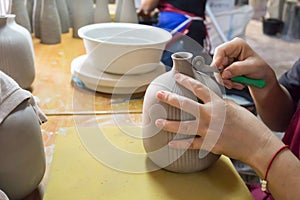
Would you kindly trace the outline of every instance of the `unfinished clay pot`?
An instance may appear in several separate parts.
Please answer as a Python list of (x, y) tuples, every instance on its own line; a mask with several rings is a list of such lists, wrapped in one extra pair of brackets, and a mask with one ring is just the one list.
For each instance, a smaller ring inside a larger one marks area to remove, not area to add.
[(78, 29), (84, 26), (91, 24), (93, 24), (94, 18), (94, 1), (92, 0), (73, 0), (70, 6), (71, 6), (72, 23), (73, 29), (73, 37), (75, 38), (79, 38), (78, 33)]
[(40, 33), (41, 43), (46, 44), (57, 44), (61, 42), (61, 32), (62, 34), (60, 19), (56, 4), (56, 0), (42, 0), (41, 8), (40, 23)]
[(67, 33), (69, 32), (70, 22), (69, 11), (68, 9), (66, 0), (56, 0), (57, 10), (59, 15), (61, 27), (61, 32), (63, 33)]
[(138, 23), (138, 18), (135, 6), (135, 4), (134, 0), (118, 0), (117, 3), (115, 17), (114, 22), (132, 23)]
[(34, 0), (25, 0), (25, 4), (29, 18), (31, 29), (31, 33), (33, 33), (33, 23), (32, 25), (33, 12)]
[(94, 19), (94, 23), (100, 23), (111, 22), (111, 19), (108, 6), (108, 0), (96, 0), (95, 3), (95, 8)]
[(182, 86), (176, 83), (173, 77), (176, 72), (179, 72), (195, 78), (206, 85), (220, 96), (221, 96), (221, 91), (217, 83), (208, 76), (204, 74), (199, 74), (194, 71), (191, 64), (192, 54), (187, 52), (179, 52), (172, 55), (173, 65), (172, 70), (156, 78), (148, 87), (144, 98), (143, 111), (143, 139), (144, 147), (149, 157), (154, 163), (160, 167), (170, 171), (177, 172), (186, 173), (198, 171), (205, 169), (214, 163), (220, 156), (207, 152), (206, 156), (200, 159), (199, 156), (199, 150), (180, 150), (169, 148), (168, 143), (174, 139), (180, 139), (192, 137), (178, 133), (176, 134), (161, 130), (155, 126), (155, 121), (160, 118), (178, 121), (192, 120), (196, 118), (190, 114), (161, 102), (156, 97), (156, 93), (161, 90), (170, 91), (194, 100), (195, 101), (199, 101), (193, 93)]
[(25, 100), (10, 113), (0, 125), (0, 187), (10, 199), (22, 199), (36, 189), (43, 177), (45, 170), (45, 158), (43, 142), (38, 118), (31, 105)]
[(14, 79), (21, 87), (26, 89), (30, 87), (35, 78), (34, 55), (33, 43), (29, 31), (15, 22), (15, 15), (4, 15), (0, 17), (0, 42), (1, 46), (0, 51), (0, 69), (5, 73)]
[(27, 29), (30, 33), (31, 31), (31, 25), (29, 16), (26, 5), (25, 4), (24, 0), (13, 0), (15, 1), (11, 1), (11, 13), (16, 15), (15, 21), (20, 25)]
[(33, 9), (32, 20), (32, 24), (33, 34), (35, 38), (40, 38), (40, 22), (41, 6), (42, 0), (34, 0)]

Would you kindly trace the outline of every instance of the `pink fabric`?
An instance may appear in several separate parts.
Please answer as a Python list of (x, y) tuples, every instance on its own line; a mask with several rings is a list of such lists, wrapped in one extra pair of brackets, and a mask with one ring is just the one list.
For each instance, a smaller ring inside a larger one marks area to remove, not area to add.
[[(194, 17), (198, 16), (192, 13), (187, 12), (179, 9), (168, 3), (164, 1), (161, 1), (158, 6), (159, 10), (162, 11), (169, 12), (173, 12), (181, 14), (191, 16), (189, 17)], [(203, 17), (202, 15), (201, 17)]]
[[(287, 130), (282, 140), (284, 143), (290, 146), (290, 150), (299, 158), (300, 152), (300, 106), (299, 106), (291, 121)], [(270, 193), (266, 193), (261, 191), (261, 185), (259, 184), (250, 184), (252, 185), (248, 185), (248, 187), (252, 194), (255, 200), (274, 200)]]
[(299, 106), (291, 121), (289, 126), (282, 140), (284, 143), (290, 146), (290, 150), (300, 159), (300, 106)]
[(274, 199), (270, 193), (268, 192), (263, 192), (261, 189), (261, 184), (249, 184), (251, 185), (247, 185), (252, 194), (252, 195), (254, 199), (255, 200), (274, 200)]

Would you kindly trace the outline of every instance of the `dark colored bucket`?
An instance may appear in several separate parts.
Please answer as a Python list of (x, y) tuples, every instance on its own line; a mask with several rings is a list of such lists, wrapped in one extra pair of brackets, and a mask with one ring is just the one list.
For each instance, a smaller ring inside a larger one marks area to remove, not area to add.
[(265, 19), (264, 18), (262, 19), (263, 25), (263, 33), (267, 35), (275, 35), (279, 33), (281, 33), (284, 24), (283, 21), (280, 20), (275, 18), (271, 18)]

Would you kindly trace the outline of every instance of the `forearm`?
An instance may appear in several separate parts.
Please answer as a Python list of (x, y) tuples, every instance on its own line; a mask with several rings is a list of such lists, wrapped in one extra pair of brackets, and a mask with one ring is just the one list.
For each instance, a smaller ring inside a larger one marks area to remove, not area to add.
[(266, 78), (266, 88), (262, 89), (255, 88), (250, 86), (250, 91), (254, 100), (256, 105), (257, 111), (264, 122), (269, 128), (275, 131), (285, 131), (293, 114), (295, 110), (295, 106), (290, 95), (278, 82), (276, 78), (275, 74), (271, 69), (271, 71)]
[(274, 162), (271, 167), (270, 169), (269, 176), (269, 189), (272, 193), (276, 200), (277, 199), (286, 199), (290, 200), (299, 199), (300, 183), (300, 164), (298, 159), (293, 155), (291, 151), (283, 151), (279, 157)]
[[(300, 163), (298, 159), (294, 156), (290, 150), (287, 149), (280, 152), (275, 158), (270, 167), (267, 179), (267, 187), (269, 191), (276, 200), (286, 199), (290, 200), (299, 199), (300, 183)], [(270, 161), (275, 154), (284, 144), (279, 140), (273, 136), (265, 146), (261, 148), (262, 150), (257, 152), (250, 161), (249, 165), (253, 167), (262, 179), (264, 179)]]

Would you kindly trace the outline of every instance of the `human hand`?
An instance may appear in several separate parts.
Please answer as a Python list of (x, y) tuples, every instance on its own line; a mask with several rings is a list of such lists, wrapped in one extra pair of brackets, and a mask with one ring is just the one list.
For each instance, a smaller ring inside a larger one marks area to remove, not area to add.
[(223, 44), (216, 48), (214, 57), (213, 58), (212, 65), (217, 67), (220, 71), (222, 75), (216, 75), (216, 78), (220, 84), (223, 82), (224, 86), (230, 89), (232, 88), (239, 89), (243, 89), (245, 86), (239, 83), (231, 81), (231, 78), (242, 75), (254, 79), (261, 79), (265, 80), (267, 84), (271, 81), (274, 81), (275, 76), (274, 73), (267, 63), (243, 40), (239, 38), (236, 38), (231, 41)]
[(140, 7), (137, 11), (138, 16), (142, 18), (144, 21), (148, 21), (153, 17), (154, 17), (158, 14), (158, 10), (156, 8), (158, 4), (159, 0), (143, 0)]
[(175, 133), (185, 134), (199, 136), (190, 139), (178, 140), (173, 140), (169, 143), (169, 147), (183, 149), (189, 148), (192, 149), (203, 149), (218, 154), (224, 154), (228, 156), (242, 161), (246, 163), (250, 163), (251, 156), (262, 150), (272, 135), (271, 131), (249, 111), (234, 103), (225, 101), (209, 89), (204, 85), (198, 81), (182, 74), (175, 74), (175, 80), (182, 85), (194, 93), (199, 99), (203, 101), (203, 104), (169, 92), (163, 91), (159, 91), (157, 94), (157, 98), (161, 101), (171, 105), (195, 116), (195, 120), (182, 122), (178, 121), (173, 121), (162, 119), (158, 119), (155, 124), (159, 128)]

